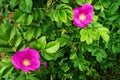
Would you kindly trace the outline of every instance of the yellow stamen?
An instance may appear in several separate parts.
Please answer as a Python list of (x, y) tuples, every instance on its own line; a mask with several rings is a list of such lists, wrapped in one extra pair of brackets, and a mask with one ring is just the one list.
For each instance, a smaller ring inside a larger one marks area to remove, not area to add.
[(85, 20), (86, 18), (85, 13), (84, 15), (83, 13), (79, 15), (79, 19), (81, 20)]
[(22, 63), (24, 66), (29, 66), (31, 64), (30, 61), (31, 60), (25, 59), (24, 59)]

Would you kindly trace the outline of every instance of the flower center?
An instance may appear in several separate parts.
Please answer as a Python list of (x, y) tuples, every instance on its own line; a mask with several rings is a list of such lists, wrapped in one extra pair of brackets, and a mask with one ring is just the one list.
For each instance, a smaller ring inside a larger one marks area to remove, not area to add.
[(83, 13), (79, 15), (79, 19), (81, 20), (85, 20), (86, 18), (85, 13), (84, 15)]
[(31, 60), (25, 59), (24, 59), (22, 63), (24, 66), (29, 66), (31, 64), (30, 61)]

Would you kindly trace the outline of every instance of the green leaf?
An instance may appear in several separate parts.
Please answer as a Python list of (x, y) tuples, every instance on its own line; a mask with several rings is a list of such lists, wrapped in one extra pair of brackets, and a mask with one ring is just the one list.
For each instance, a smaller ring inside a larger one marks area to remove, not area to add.
[(2, 0), (0, 0), (0, 8), (1, 10), (3, 3), (2, 5)]
[(97, 2), (94, 6), (95, 9), (97, 10), (101, 9), (101, 6), (99, 2)]
[(76, 58), (76, 54), (72, 53), (71, 55), (70, 53), (70, 59), (75, 59)]
[(69, 0), (60, 0), (64, 3), (69, 3), (71, 1)]
[(57, 60), (57, 58), (63, 57), (65, 53), (64, 50), (60, 49), (62, 50), (57, 51), (56, 55), (54, 59), (55, 60)]
[(93, 0), (87, 0), (84, 2), (91, 4)]
[(28, 41), (30, 41), (32, 39), (33, 35), (34, 29), (28, 29), (25, 33), (25, 34), (24, 38)]
[(30, 13), (32, 11), (32, 7), (33, 3), (32, 0), (22, 0), (19, 5), (19, 7), (23, 12)]
[(111, 4), (111, 1), (104, 1), (103, 5), (106, 9), (110, 8)]
[(16, 27), (12, 26), (14, 25), (8, 24), (7, 25), (8, 27), (7, 28), (5, 32), (7, 32), (5, 34), (9, 41), (13, 38), (16, 32)]
[(34, 20), (38, 20), (39, 18), (39, 13), (38, 15), (39, 11), (40, 10), (35, 9), (33, 12), (33, 14)]
[(44, 50), (46, 46), (46, 38), (47, 37), (43, 36), (41, 38), (40, 37), (36, 43), (38, 43), (36, 45), (37, 49), (41, 49)]
[(80, 40), (82, 42), (86, 41), (86, 40), (88, 37), (87, 31), (84, 29), (83, 28), (80, 32), (81, 37)]
[(20, 22), (24, 21), (25, 18), (27, 14), (25, 13), (23, 13), (16, 21), (16, 22)]
[(83, 67), (79, 62), (79, 65), (78, 66), (81, 71), (83, 71)]
[(3, 8), (1, 12), (2, 12), (2, 14), (6, 17), (8, 17), (8, 8), (4, 7), (6, 8)]
[(7, 35), (6, 34), (5, 26), (0, 26), (0, 39), (7, 40), (9, 39), (3, 36)]
[(93, 54), (91, 55), (96, 56), (96, 60), (99, 62), (101, 62), (103, 58), (106, 58), (107, 56), (106, 52), (102, 49), (97, 49), (91, 53)]
[(73, 10), (72, 7), (65, 4), (60, 4), (59, 7), (60, 10), (71, 10), (72, 11)]
[(111, 48), (113, 53), (117, 53), (117, 50), (116, 45), (112, 45)]
[(56, 41), (59, 42), (61, 47), (65, 46), (67, 43), (67, 41), (63, 38), (57, 38)]
[(36, 39), (41, 35), (41, 31), (40, 27), (37, 27), (34, 31), (34, 36)]
[(93, 21), (96, 22), (97, 21), (99, 17), (95, 15), (93, 15)]
[(109, 35), (106, 33), (105, 32), (101, 32), (100, 34), (104, 41), (108, 42), (109, 40)]
[(7, 45), (8, 43), (8, 42), (2, 39), (0, 39), (0, 46)]
[(76, 54), (76, 50), (74, 49), (69, 50), (71, 51), (70, 58), (71, 59), (76, 59), (77, 55)]
[(92, 44), (93, 40), (98, 40), (99, 39), (99, 35), (98, 34), (95, 30), (94, 28), (87, 28), (80, 30), (80, 36), (81, 34), (80, 41), (82, 42), (86, 41), (87, 44)]
[(22, 44), (19, 49), (20, 50), (22, 50), (26, 48), (26, 45), (24, 44)]
[(51, 6), (53, 2), (52, 0), (47, 0), (47, 7)]
[(55, 58), (56, 54), (52, 54), (45, 52), (41, 52), (41, 55), (47, 60), (53, 60)]
[(73, 18), (73, 11), (71, 7), (65, 4), (61, 4), (57, 6), (55, 11), (53, 13), (53, 19), (57, 22), (61, 21), (60, 20), (65, 23), (66, 21), (67, 23), (67, 18), (70, 20), (74, 19)]
[(118, 19), (119, 18), (119, 14), (116, 14), (108, 18), (108, 20), (113, 20), (111, 21)]
[(27, 21), (27, 25), (30, 25), (32, 23), (33, 19), (33, 15), (31, 14), (29, 14), (28, 17)]
[(62, 27), (62, 22), (56, 22), (57, 27), (60, 28)]
[(99, 28), (98, 29), (103, 27), (103, 25), (97, 22), (93, 22), (91, 23), (93, 27), (94, 26), (95, 28)]
[(73, 10), (70, 8), (65, 8), (67, 9), (63, 9), (66, 11), (67, 17), (69, 20), (73, 20)]
[(4, 75), (1, 77), (6, 78), (8, 76), (10, 75), (8, 74), (11, 74), (14, 68), (15, 67), (11, 66), (7, 68), (8, 69), (4, 71), (6, 71)]
[(18, 75), (19, 76), (15, 79), (18, 80), (25, 80), (26, 79), (25, 74), (22, 74)]
[(69, 68), (68, 63), (64, 63), (63, 66), (62, 64), (60, 68), (65, 72), (66, 72), (70, 70), (70, 66)]
[[(13, 17), (13, 19), (17, 22), (16, 20), (22, 15), (25, 14), (19, 9), (17, 9), (14, 14)], [(19, 20), (18, 22), (20, 22)]]
[(41, 19), (45, 18), (45, 14), (46, 14), (44, 10), (40, 9), (39, 11), (39, 15), (40, 19)]
[(15, 40), (12, 42), (14, 42), (14, 46), (17, 47), (19, 46), (22, 40), (21, 36), (15, 37)]
[(66, 27), (67, 26), (69, 27), (72, 26), (72, 22), (70, 21), (66, 21), (68, 22), (64, 23)]
[(0, 68), (0, 75), (1, 77), (3, 73), (8, 66), (3, 66), (5, 67)]
[[(9, 41), (10, 40), (14, 37), (14, 36), (16, 32), (16, 27), (12, 26), (14, 27), (11, 27), (10, 31), (11, 29), (11, 31), (9, 35), (10, 35)], [(9, 28), (8, 27), (8, 29), (9, 29)]]
[(19, 0), (10, 0), (10, 8), (12, 8), (13, 9), (17, 4), (18, 6)]
[(3, 66), (0, 68), (0, 76), (4, 78), (8, 76), (10, 73), (11, 75), (12, 70), (13, 72), (14, 66), (13, 68), (11, 60), (5, 59), (1, 61), (0, 64), (1, 65)]
[(59, 10), (55, 10), (53, 14), (53, 19), (57, 22), (59, 22), (60, 18), (59, 20)]
[(109, 10), (111, 14), (114, 14), (119, 8), (118, 2), (117, 4), (115, 1), (115, 4), (114, 2), (112, 6), (111, 4), (110, 10)]
[(107, 42), (109, 41), (109, 34), (108, 36), (109, 30), (107, 28), (103, 27), (99, 27), (96, 31), (103, 39), (104, 40)]
[(30, 80), (39, 80), (39, 79), (33, 76), (29, 75), (28, 78)]
[(82, 5), (83, 4), (85, 0), (75, 0), (78, 5)]
[(65, 11), (64, 10), (60, 10), (62, 11), (59, 11), (59, 17), (62, 22), (67, 22), (67, 15)]
[(30, 48), (37, 49), (36, 46), (37, 42), (36, 44), (36, 41), (32, 41), (29, 45)]
[(93, 41), (94, 40), (90, 37), (87, 37), (86, 42), (87, 44), (91, 44)]
[(49, 42), (46, 47), (45, 51), (48, 53), (54, 53), (58, 50), (60, 45), (59, 46), (59, 42), (53, 41), (51, 42)]
[(89, 36), (90, 37), (95, 40), (96, 40), (97, 36), (97, 34), (94, 29), (91, 29), (87, 30), (87, 32)]
[[(6, 53), (14, 51), (12, 48), (13, 47), (10, 47), (9, 43), (8, 45), (4, 45), (1, 47), (0, 48), (0, 52), (6, 52)], [(6, 46), (7, 46), (7, 47), (6, 48)]]

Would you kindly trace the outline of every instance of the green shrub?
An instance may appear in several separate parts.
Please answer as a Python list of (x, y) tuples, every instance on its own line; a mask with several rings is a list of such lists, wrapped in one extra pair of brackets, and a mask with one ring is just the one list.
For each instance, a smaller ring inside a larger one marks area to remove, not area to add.
[[(42, 80), (88, 80), (115, 79), (117, 80), (119, 76), (119, 67), (118, 63), (120, 63), (119, 58), (120, 48), (120, 11), (119, 12), (120, 4), (120, 0), (0, 0), (0, 42), (0, 80)], [(27, 73), (20, 70), (15, 69), (11, 62), (12, 55), (16, 52), (22, 50), (28, 46), (39, 51), (41, 58), (41, 62), (47, 62), (49, 65), (46, 70), (42, 64), (39, 69), (35, 71), (29, 72)], [(73, 14), (74, 16), (73, 8), (81, 6), (86, 3), (92, 4), (94, 7), (93, 20), (88, 26), (84, 28), (80, 28), (74, 25), (73, 24)], [(113, 77), (117, 75), (118, 77)]]

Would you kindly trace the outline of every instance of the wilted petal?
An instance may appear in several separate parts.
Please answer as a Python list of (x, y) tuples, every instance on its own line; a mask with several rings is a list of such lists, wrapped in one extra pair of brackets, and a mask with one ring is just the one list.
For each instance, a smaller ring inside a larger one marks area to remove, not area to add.
[(41, 64), (43, 64), (45, 68), (48, 68), (48, 63), (46, 62), (41, 62)]

